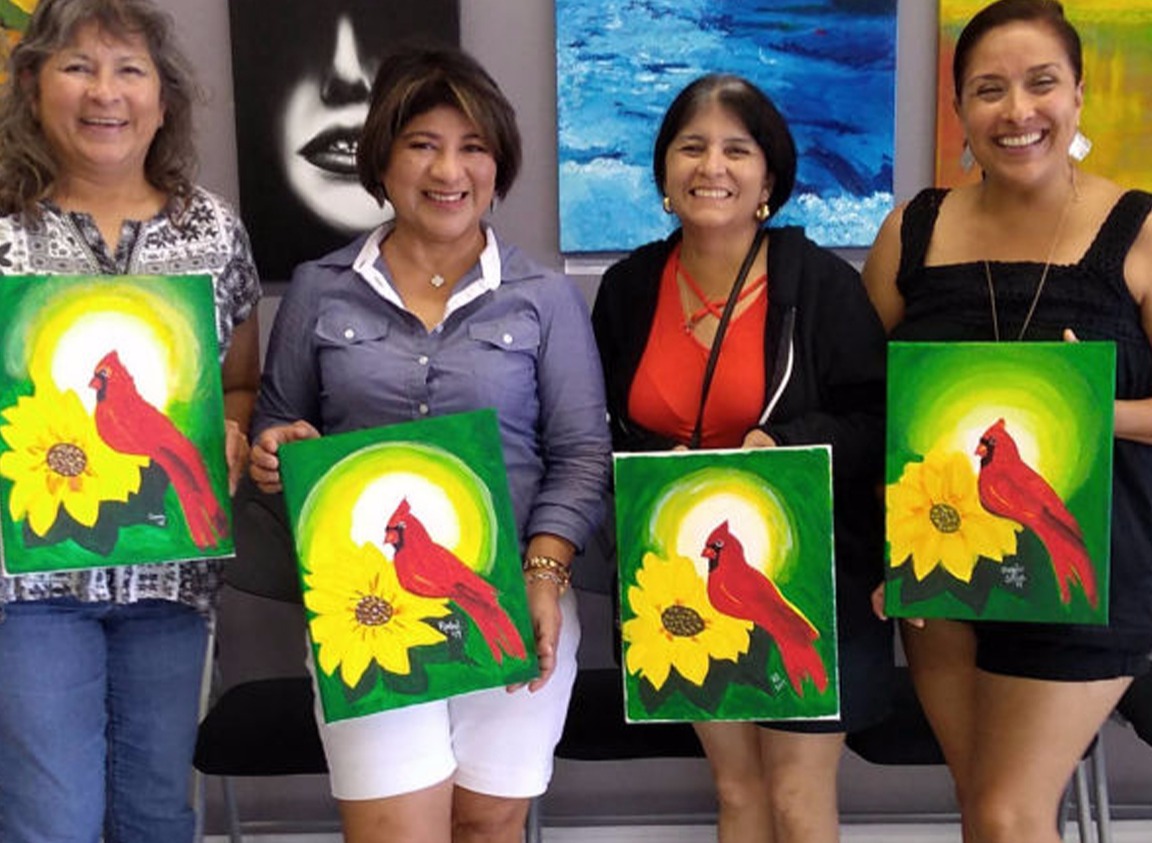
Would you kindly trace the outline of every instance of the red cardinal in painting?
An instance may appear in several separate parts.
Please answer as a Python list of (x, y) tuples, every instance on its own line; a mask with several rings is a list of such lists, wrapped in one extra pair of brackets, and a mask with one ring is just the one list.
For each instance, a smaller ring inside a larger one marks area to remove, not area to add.
[(819, 632), (803, 614), (784, 597), (769, 578), (748, 564), (742, 543), (729, 529), (728, 522), (724, 521), (709, 534), (702, 554), (709, 566), (707, 589), (710, 602), (719, 612), (751, 622), (768, 633), (779, 649), (785, 670), (796, 693), (801, 695), (804, 677), (810, 678), (818, 690), (824, 692), (828, 683), (825, 665), (812, 643), (819, 638)]
[(1049, 484), (1022, 460), (1015, 442), (1007, 431), (1004, 419), (998, 419), (982, 436), (975, 452), (980, 458), (978, 489), (981, 503), (990, 513), (1020, 523), (1034, 532), (1049, 554), (1063, 602), (1067, 605), (1071, 599), (1069, 582), (1078, 581), (1092, 606), (1097, 606), (1098, 599), (1094, 572), (1078, 523)]
[(167, 417), (142, 397), (137, 390), (133, 377), (113, 349), (100, 360), (88, 385), (96, 391), (95, 422), (99, 435), (113, 449), (121, 453), (149, 457), (162, 468), (173, 486), (194, 543), (203, 550), (214, 545), (228, 533), (228, 519), (213, 491), (203, 459), (196, 448)]
[(387, 524), (385, 541), (395, 548), (394, 563), (400, 585), (409, 592), (428, 598), (446, 598), (454, 602), (473, 620), (498, 663), (502, 662), (505, 654), (521, 660), (526, 657), (525, 647), (516, 628), (497, 600), (497, 589), (466, 565), (449, 550), (433, 541), (423, 524), (412, 512), (406, 497), (400, 502)]

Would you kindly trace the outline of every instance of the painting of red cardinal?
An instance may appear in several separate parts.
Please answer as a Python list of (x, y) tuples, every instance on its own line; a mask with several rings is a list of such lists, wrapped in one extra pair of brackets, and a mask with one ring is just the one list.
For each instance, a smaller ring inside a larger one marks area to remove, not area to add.
[(497, 589), (465, 564), (452, 551), (434, 542), (423, 524), (416, 516), (405, 497), (388, 519), (384, 541), (393, 546), (395, 567), (400, 584), (405, 590), (423, 597), (450, 599), (472, 619), (498, 663), (502, 663), (505, 654), (521, 660), (527, 657), (524, 644), (512, 620), (499, 604)]
[(114, 350), (104, 356), (97, 365), (89, 385), (96, 393), (95, 421), (98, 434), (114, 450), (126, 454), (148, 457), (163, 469), (173, 487), (193, 541), (201, 550), (216, 545), (228, 534), (228, 519), (213, 490), (204, 461), (199, 451), (165, 415), (140, 395), (131, 374)]
[(1023, 461), (1014, 440), (1007, 431), (1005, 420), (1001, 418), (984, 432), (975, 453), (980, 457), (978, 490), (981, 503), (986, 510), (998, 516), (1014, 521), (1033, 531), (1048, 552), (1064, 604), (1071, 602), (1070, 583), (1075, 581), (1079, 583), (1092, 606), (1097, 607), (1098, 599), (1095, 575), (1078, 522), (1046, 480)]
[(827, 688), (828, 680), (824, 663), (812, 643), (820, 637), (817, 630), (798, 608), (791, 604), (768, 577), (748, 564), (743, 545), (730, 530), (726, 519), (709, 534), (702, 555), (709, 565), (707, 592), (710, 601), (719, 612), (751, 622), (765, 631), (775, 642), (792, 686), (798, 695), (802, 695), (803, 681), (807, 676), (821, 693)]

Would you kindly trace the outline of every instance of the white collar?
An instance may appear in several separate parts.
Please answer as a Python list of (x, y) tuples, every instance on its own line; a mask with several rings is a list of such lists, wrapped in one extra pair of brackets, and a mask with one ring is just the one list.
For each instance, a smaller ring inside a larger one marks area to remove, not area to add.
[[(447, 302), (443, 319), (485, 293), (498, 288), (501, 284), (502, 268), (498, 242), (492, 226), (484, 226), (486, 244), (479, 258), (480, 276), (453, 291)], [(394, 224), (390, 221), (381, 225), (369, 235), (353, 263), (352, 268), (376, 293), (386, 300), (403, 309), (407, 310), (401, 298), (384, 271), (380, 248), (382, 243)]]

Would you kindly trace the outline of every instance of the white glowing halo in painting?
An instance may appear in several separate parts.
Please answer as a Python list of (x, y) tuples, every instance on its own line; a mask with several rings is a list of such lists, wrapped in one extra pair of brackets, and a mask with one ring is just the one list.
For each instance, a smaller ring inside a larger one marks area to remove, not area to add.
[(148, 322), (128, 314), (106, 311), (80, 317), (62, 333), (55, 347), (50, 366), (52, 379), (59, 391), (74, 390), (89, 413), (95, 411), (96, 391), (89, 385), (97, 365), (108, 352), (116, 350), (121, 362), (132, 376), (137, 392), (150, 404), (162, 412), (166, 410), (170, 396), (167, 366), (168, 348)]
[(433, 541), (446, 548), (457, 548), (461, 538), (461, 523), (457, 507), (442, 487), (415, 473), (397, 472), (383, 475), (365, 487), (353, 506), (351, 516), (351, 540), (356, 547), (369, 542), (379, 548), (391, 560), (395, 548), (385, 543), (385, 530), (388, 520), (402, 500), (407, 499), (412, 511), (419, 514), (419, 518), (427, 529)]
[(703, 497), (688, 510), (680, 524), (676, 539), (676, 553), (692, 560), (699, 572), (706, 576), (708, 570), (707, 563), (702, 554), (708, 537), (720, 523), (727, 521), (731, 533), (736, 536), (744, 547), (746, 559), (750, 565), (764, 571), (765, 564), (771, 557), (771, 539), (761, 506), (739, 495), (725, 492)]

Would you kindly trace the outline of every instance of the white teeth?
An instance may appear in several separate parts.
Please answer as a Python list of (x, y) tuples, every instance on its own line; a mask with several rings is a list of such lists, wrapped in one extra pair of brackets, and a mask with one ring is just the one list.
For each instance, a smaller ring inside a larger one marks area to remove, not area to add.
[(730, 195), (729, 191), (721, 189), (711, 189), (697, 188), (692, 191), (692, 194), (700, 198), (717, 199), (725, 198)]
[(1009, 136), (1005, 136), (998, 139), (998, 144), (1005, 147), (1016, 148), (1021, 148), (1038, 142), (1042, 136), (1041, 132), (1036, 131), (1025, 135)]
[(465, 193), (461, 192), (451, 193), (439, 193), (428, 190), (427, 194), (432, 200), (440, 202), (451, 202), (458, 201), (464, 197)]
[(112, 118), (86, 118), (81, 121), (89, 125), (112, 126), (118, 126), (123, 125), (126, 121)]

